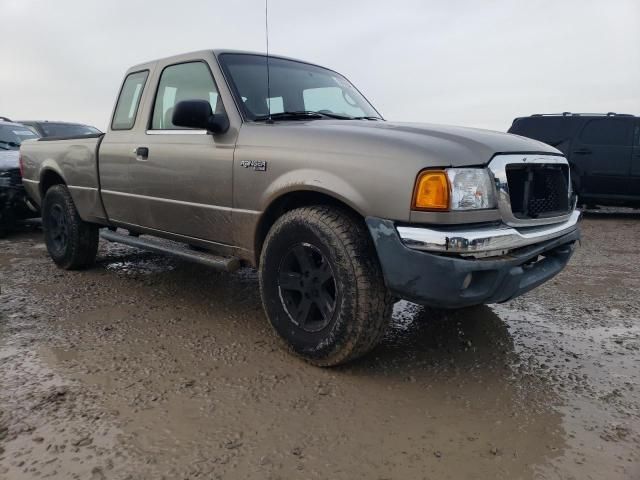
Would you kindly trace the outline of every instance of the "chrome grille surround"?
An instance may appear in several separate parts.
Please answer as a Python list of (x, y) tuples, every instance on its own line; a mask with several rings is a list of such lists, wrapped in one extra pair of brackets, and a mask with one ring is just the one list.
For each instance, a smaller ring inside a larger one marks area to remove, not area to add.
[[(499, 210), (504, 223), (510, 226), (517, 227), (524, 227), (546, 225), (563, 222), (569, 219), (575, 206), (575, 201), (572, 201), (570, 170), (566, 158), (560, 156), (533, 154), (506, 154), (494, 156), (488, 167), (494, 179)], [(524, 164), (535, 164), (566, 165), (569, 173), (567, 180), (567, 192), (569, 209), (566, 214), (551, 217), (537, 218), (519, 218), (515, 216), (512, 210), (511, 201), (506, 170), (508, 165), (521, 165)]]

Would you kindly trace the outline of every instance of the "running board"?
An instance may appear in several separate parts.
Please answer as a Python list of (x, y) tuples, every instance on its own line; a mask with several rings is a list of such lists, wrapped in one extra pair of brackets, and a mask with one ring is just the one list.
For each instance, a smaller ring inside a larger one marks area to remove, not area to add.
[(171, 255), (185, 260), (205, 265), (221, 271), (232, 272), (240, 268), (240, 262), (238, 258), (218, 256), (205, 251), (192, 250), (185, 244), (155, 237), (135, 237), (128, 235), (118, 233), (107, 229), (103, 229), (99, 232), (101, 238), (110, 242), (120, 243), (152, 252)]

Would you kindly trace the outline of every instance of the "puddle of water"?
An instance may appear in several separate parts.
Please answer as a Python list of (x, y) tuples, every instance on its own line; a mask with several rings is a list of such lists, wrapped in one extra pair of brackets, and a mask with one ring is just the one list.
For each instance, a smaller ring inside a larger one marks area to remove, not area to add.
[[(625, 477), (635, 471), (640, 479), (640, 453), (637, 447), (640, 443), (640, 411), (637, 391), (640, 386), (640, 365), (637, 350), (640, 326), (630, 324), (627, 319), (616, 319), (626, 325), (615, 325), (612, 320), (616, 312), (610, 311), (606, 313), (612, 326), (594, 326), (567, 328), (560, 327), (542, 306), (529, 303), (527, 312), (514, 310), (507, 305), (496, 305), (491, 308), (509, 325), (520, 362), (511, 367), (519, 371), (550, 379), (550, 384), (558, 393), (562, 401), (556, 408), (562, 413), (563, 427), (567, 434), (568, 450), (567, 457), (554, 460), (548, 467), (538, 469), (547, 473), (574, 472), (576, 478), (608, 479), (610, 475)], [(584, 476), (584, 465), (588, 465), (588, 476)]]
[[(130, 472), (143, 471), (129, 459), (128, 449), (123, 441), (129, 437), (121, 430), (116, 427), (101, 408), (98, 401), (80, 385), (62, 377), (56, 370), (50, 369), (34, 349), (0, 343), (0, 478), (15, 480), (30, 480), (34, 478), (47, 478), (57, 480), (72, 478), (104, 479), (107, 474), (122, 478)], [(62, 360), (69, 358), (68, 353), (60, 349), (52, 349), (48, 354)], [(5, 340), (13, 338), (2, 332)]]
[(106, 270), (112, 271), (123, 274), (135, 274), (150, 275), (174, 270), (175, 266), (170, 264), (153, 260), (135, 260), (133, 261), (116, 261), (110, 262), (105, 265)]

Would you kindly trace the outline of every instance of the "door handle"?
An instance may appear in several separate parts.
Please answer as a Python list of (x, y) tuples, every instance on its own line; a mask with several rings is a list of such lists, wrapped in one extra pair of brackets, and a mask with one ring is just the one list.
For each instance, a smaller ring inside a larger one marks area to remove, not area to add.
[(148, 159), (149, 152), (149, 148), (147, 147), (138, 147), (134, 152), (136, 155), (136, 159), (139, 160), (144, 160)]
[(574, 150), (573, 153), (576, 154), (583, 155), (592, 153), (592, 150), (587, 148), (580, 148), (582, 149)]

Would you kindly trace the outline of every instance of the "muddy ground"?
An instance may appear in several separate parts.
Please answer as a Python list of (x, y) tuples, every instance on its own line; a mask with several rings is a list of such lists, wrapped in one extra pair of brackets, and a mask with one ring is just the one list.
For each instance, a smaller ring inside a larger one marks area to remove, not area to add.
[(270, 329), (261, 310), (255, 273), (249, 269), (230, 275), (121, 246), (102, 244), (97, 267), (83, 272), (60, 272), (48, 259), (40, 231), (22, 231), (0, 242), (0, 479), (9, 479), (360, 479), (639, 479), (640, 471), (640, 212), (590, 212), (583, 223), (583, 242), (567, 269), (552, 282), (510, 303), (443, 314), (404, 302), (396, 305), (393, 323), (383, 344), (364, 359), (345, 367), (327, 370), (312, 367), (286, 353)]

